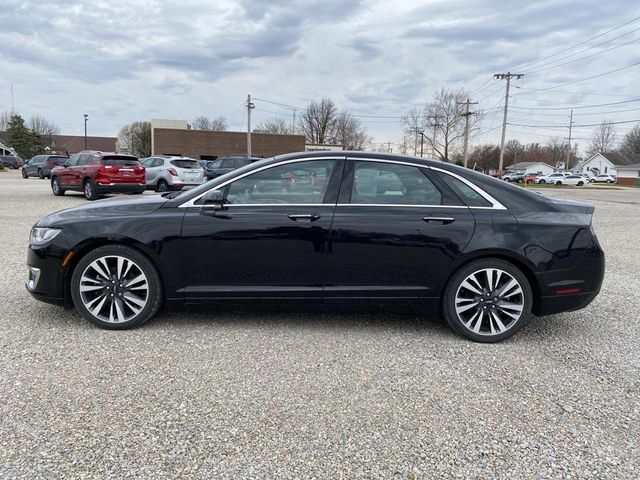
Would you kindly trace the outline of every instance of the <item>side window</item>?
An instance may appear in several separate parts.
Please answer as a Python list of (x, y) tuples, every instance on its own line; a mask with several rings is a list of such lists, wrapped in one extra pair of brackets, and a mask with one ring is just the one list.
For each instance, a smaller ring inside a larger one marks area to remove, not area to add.
[(70, 167), (75, 166), (77, 166), (79, 161), (80, 156), (79, 154), (75, 154), (70, 157), (68, 163)]
[(230, 159), (225, 159), (223, 160), (220, 168), (235, 168), (235, 163), (234, 159), (228, 158)]
[(84, 154), (82, 155), (80, 155), (78, 161), (77, 160), (77, 165), (80, 166), (87, 165), (90, 155)]
[(476, 207), (490, 207), (493, 205), (476, 191), (464, 182), (448, 174), (440, 172), (437, 172), (438, 177), (459, 197), (469, 206)]
[(235, 181), (228, 187), (227, 202), (231, 204), (322, 204), (335, 164), (335, 160), (314, 160), (316, 161), (295, 162), (266, 169)]
[(378, 162), (356, 161), (351, 198), (351, 204), (382, 204), (415, 205), (440, 205), (442, 201), (442, 194), (419, 168), (411, 166)]
[(152, 157), (153, 158), (147, 158), (140, 164), (146, 168), (149, 168), (155, 166), (156, 159)]

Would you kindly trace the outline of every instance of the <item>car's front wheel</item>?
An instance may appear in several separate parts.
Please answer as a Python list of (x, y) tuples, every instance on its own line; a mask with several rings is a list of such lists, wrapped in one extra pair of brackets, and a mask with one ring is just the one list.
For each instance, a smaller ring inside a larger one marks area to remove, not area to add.
[(22, 172), (22, 177), (26, 179), (28, 178), (28, 175), (25, 169), (23, 167), (21, 174)]
[(498, 342), (509, 338), (526, 325), (530, 319), (532, 302), (532, 291), (526, 276), (514, 265), (501, 259), (492, 258), (473, 261), (459, 269), (450, 279), (445, 289), (442, 306), (444, 316), (448, 323), (454, 330), (467, 338), (477, 342), (490, 343)]
[(562, 182), (560, 181), (556, 181), (556, 183), (554, 184), (558, 185), (562, 185)]
[(584, 182), (583, 181), (579, 181), (577, 184), (577, 186), (583, 186), (584, 184)]
[(546, 184), (546, 181), (545, 180), (541, 180), (537, 183), (542, 184)]
[(80, 260), (73, 273), (71, 281), (71, 292), (74, 304), (81, 315), (94, 325), (107, 329), (128, 329), (141, 325), (156, 314), (162, 302), (162, 285), (158, 272), (149, 260), (141, 253), (131, 248), (120, 245), (107, 245), (93, 250)]
[(45, 175), (43, 173), (42, 169), (38, 169), (38, 177), (41, 179), (45, 179)]
[(55, 196), (60, 196), (64, 195), (65, 191), (61, 186), (58, 177), (53, 177), (51, 181), (51, 185), (52, 191)]

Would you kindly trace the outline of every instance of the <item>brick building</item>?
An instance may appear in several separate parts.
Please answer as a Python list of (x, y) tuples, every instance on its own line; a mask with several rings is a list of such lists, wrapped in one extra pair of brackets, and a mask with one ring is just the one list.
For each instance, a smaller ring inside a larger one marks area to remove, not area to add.
[[(223, 156), (247, 155), (247, 132), (216, 131), (191, 130), (185, 121), (152, 119), (152, 155), (164, 154), (183, 155), (198, 159), (212, 159)], [(288, 135), (257, 133), (252, 133), (252, 156), (266, 157), (305, 150), (305, 135)]]

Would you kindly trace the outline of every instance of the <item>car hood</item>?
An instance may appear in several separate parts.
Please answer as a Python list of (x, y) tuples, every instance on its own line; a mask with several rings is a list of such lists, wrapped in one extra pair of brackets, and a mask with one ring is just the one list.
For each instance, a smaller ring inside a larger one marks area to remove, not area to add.
[(37, 224), (39, 226), (56, 226), (71, 221), (99, 217), (122, 217), (134, 215), (147, 214), (152, 212), (158, 209), (168, 201), (160, 195), (144, 195), (142, 196), (105, 199), (91, 202), (56, 212), (42, 218)]

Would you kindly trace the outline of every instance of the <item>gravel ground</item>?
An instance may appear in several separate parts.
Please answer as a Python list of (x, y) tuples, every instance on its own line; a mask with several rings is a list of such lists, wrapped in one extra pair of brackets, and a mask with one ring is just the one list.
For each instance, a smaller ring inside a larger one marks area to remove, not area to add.
[(0, 173), (1, 264), (0, 341), (0, 478), (408, 478), (585, 478), (636, 479), (640, 477), (640, 388), (640, 254), (636, 243), (640, 235), (640, 189), (610, 191), (589, 189), (552, 192), (560, 196), (587, 197), (596, 202), (595, 226), (607, 257), (607, 272), (601, 295), (586, 310), (536, 319), (513, 339), (498, 345), (473, 344), (455, 335), (443, 324), (400, 315), (370, 314), (281, 314), (252, 312), (166, 313), (137, 331), (112, 332), (95, 329), (73, 312), (34, 301), (25, 291), (25, 259), (29, 229), (41, 215), (85, 201), (79, 196), (53, 197), (46, 181), (21, 179), (16, 172)]

